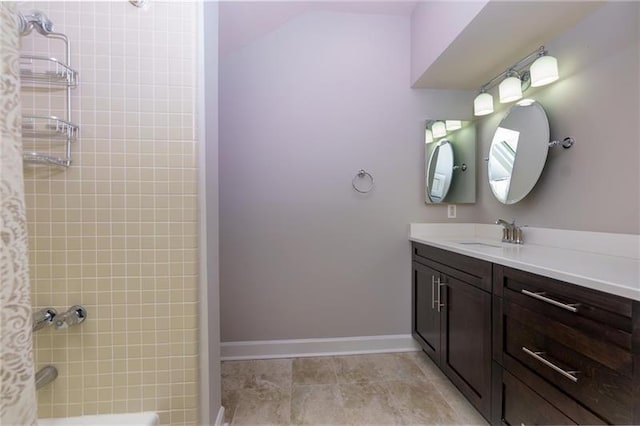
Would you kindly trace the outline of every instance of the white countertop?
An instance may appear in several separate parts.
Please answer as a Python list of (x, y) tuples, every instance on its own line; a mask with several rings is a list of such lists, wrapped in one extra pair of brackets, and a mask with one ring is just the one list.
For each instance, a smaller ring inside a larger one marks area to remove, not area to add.
[[(524, 245), (519, 245), (500, 242), (501, 228), (494, 225), (470, 224), (410, 224), (409, 240), (495, 263), (635, 300), (640, 300), (640, 235), (555, 230), (540, 228), (524, 228)], [(485, 243), (492, 246), (474, 244), (461, 244), (467, 242)]]

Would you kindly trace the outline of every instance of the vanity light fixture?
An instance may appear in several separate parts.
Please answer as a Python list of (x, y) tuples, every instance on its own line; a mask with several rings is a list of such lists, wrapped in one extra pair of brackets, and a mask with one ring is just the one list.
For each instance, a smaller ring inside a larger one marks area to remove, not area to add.
[(445, 120), (445, 126), (447, 131), (454, 131), (459, 129), (462, 128), (462, 124), (461, 120)]
[(539, 87), (556, 81), (559, 77), (557, 59), (554, 57), (546, 55), (540, 57), (532, 64), (530, 69), (531, 83), (531, 87)]
[(539, 87), (556, 81), (559, 77), (557, 59), (549, 55), (544, 46), (541, 47), (517, 62), (481, 86), (480, 92), (474, 100), (474, 116), (481, 116), (489, 114), (493, 112), (493, 96), (486, 92), (498, 85), (499, 98), (501, 103), (506, 103), (516, 101), (522, 98), (523, 94), (530, 86)]
[(474, 99), (474, 116), (482, 116), (490, 114), (494, 112), (493, 100), (493, 96), (490, 94), (483, 91)]
[(434, 138), (440, 138), (446, 136), (447, 133), (445, 123), (441, 121), (437, 121), (432, 124), (431, 128), (432, 134)]
[(535, 101), (535, 100), (528, 98), (524, 98), (526, 99), (523, 99), (518, 102), (517, 101), (517, 105), (522, 106), (528, 106), (534, 103)]
[(507, 74), (509, 76), (499, 84), (499, 98), (501, 103), (507, 103), (512, 102), (518, 100), (522, 98), (522, 81), (517, 73), (512, 71)]
[(425, 131), (425, 144), (427, 144), (433, 142), (433, 135), (430, 129), (427, 128)]

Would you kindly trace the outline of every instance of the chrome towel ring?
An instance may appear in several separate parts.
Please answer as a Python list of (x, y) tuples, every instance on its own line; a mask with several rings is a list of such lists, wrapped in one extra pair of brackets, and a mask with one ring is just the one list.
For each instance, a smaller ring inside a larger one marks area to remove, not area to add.
[[(363, 169), (360, 169), (354, 177), (352, 181), (352, 185), (355, 190), (360, 193), (368, 193), (373, 189), (374, 185), (374, 179), (372, 175)], [(361, 183), (362, 180), (368, 180), (369, 184), (364, 187)]]

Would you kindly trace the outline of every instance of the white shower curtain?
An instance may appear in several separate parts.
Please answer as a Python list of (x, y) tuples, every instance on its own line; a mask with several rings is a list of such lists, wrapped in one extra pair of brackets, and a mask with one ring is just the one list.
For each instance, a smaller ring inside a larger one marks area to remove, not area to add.
[(37, 425), (37, 413), (32, 348), (31, 309), (27, 244), (27, 230), (22, 161), (21, 122), (19, 72), (19, 37), (14, 4), (0, 1), (0, 425)]

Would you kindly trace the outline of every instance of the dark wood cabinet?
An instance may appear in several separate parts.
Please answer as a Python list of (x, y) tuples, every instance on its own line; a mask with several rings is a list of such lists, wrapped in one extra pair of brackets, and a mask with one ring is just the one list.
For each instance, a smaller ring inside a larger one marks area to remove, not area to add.
[[(510, 268), (494, 265), (494, 359), (505, 371), (504, 377), (513, 377), (528, 382), (525, 386), (576, 424), (639, 424), (637, 414), (640, 403), (638, 392), (633, 388), (639, 374), (632, 364), (637, 357), (633, 344), (634, 311), (638, 309), (638, 302)], [(508, 395), (507, 383), (500, 386), (494, 386), (494, 394), (502, 403), (494, 406), (493, 423), (508, 422), (508, 400), (522, 398), (524, 394)], [(517, 407), (525, 404), (523, 400), (515, 403)]]
[(443, 313), (441, 344), (442, 348), (440, 366), (443, 371), (485, 417), (490, 418), (491, 394), (491, 294), (478, 288), (451, 277), (445, 277), (445, 284), (442, 291), (444, 308)]
[(434, 360), (439, 359), (440, 355), (440, 347), (441, 341), (440, 337), (441, 319), (440, 310), (436, 308), (435, 304), (437, 299), (436, 280), (440, 275), (438, 271), (415, 262), (413, 270), (413, 292), (414, 324), (413, 328), (414, 336), (420, 341), (424, 351)]
[(490, 288), (491, 264), (463, 256), (446, 256), (447, 252), (440, 250), (415, 244), (414, 249), (413, 274), (413, 335), (425, 351), (484, 417), (489, 418), (491, 410), (491, 294), (487, 288), (487, 278)]
[(482, 415), (496, 425), (577, 424), (640, 424), (640, 302), (609, 294), (417, 243), (412, 243), (412, 333), (423, 349)]
[(508, 372), (504, 371), (502, 379), (502, 392), (504, 396), (503, 407), (503, 423), (507, 425), (512, 425), (516, 426), (525, 425), (575, 425), (577, 424), (548, 402)]
[(640, 302), (609, 294), (417, 243), (412, 244), (412, 333), (423, 349), (482, 415), (496, 425), (575, 424), (640, 424)]

